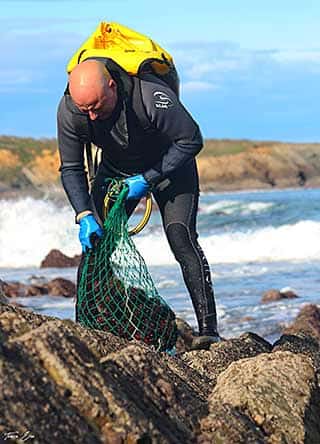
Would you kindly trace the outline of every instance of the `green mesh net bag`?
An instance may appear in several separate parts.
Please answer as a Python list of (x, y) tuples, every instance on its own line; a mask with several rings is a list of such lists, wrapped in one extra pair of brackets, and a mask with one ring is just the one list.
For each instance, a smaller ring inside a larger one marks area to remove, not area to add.
[(125, 203), (127, 192), (127, 187), (122, 187), (104, 223), (104, 233), (95, 248), (86, 253), (79, 276), (77, 298), (77, 321), (87, 327), (107, 331), (124, 338), (140, 340), (159, 351), (172, 350), (176, 342), (177, 330), (174, 313), (157, 291), (143, 258), (138, 251), (128, 233), (128, 219), (125, 209)]

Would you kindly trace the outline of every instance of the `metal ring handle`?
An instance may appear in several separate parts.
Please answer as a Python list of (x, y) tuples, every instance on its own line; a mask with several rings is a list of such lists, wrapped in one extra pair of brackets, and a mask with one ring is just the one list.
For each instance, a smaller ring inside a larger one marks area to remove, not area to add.
[[(129, 230), (128, 234), (131, 236), (137, 234), (145, 227), (149, 220), (151, 215), (152, 209), (152, 200), (151, 193), (146, 194), (146, 202), (145, 211), (143, 216), (141, 220), (136, 226)], [(105, 219), (109, 210), (109, 206), (112, 200), (111, 193), (107, 192), (104, 199), (104, 219)]]

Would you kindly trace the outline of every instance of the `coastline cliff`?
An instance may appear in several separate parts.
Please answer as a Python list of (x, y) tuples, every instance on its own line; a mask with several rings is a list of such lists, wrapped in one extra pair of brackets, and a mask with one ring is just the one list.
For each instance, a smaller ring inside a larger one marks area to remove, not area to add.
[[(207, 139), (197, 159), (201, 185), (201, 189), (205, 191), (225, 191), (251, 189), (289, 188), (296, 187), (320, 187), (320, 143), (297, 143), (259, 142), (247, 140), (219, 140)], [(48, 192), (59, 193), (61, 189), (59, 173), (59, 158), (56, 139), (37, 139), (0, 136), (0, 193), (21, 192)]]

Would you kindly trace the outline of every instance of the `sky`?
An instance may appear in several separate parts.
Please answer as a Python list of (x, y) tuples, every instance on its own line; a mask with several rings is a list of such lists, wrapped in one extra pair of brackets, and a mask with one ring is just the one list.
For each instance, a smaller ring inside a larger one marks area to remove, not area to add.
[(311, 0), (270, 0), (263, 2), (252, 0), (183, 0), (162, 0), (158, 2), (143, 0), (0, 0), (0, 95), (1, 103), (0, 134), (41, 138), (56, 136), (56, 109), (67, 82), (66, 66), (71, 55), (96, 28), (100, 21), (117, 22), (150, 36), (172, 54), (180, 75), (181, 85), (181, 100), (199, 124), (205, 138), (272, 140), (295, 142), (320, 142), (319, 108), (320, 104), (320, 43), (319, 38), (320, 2)]

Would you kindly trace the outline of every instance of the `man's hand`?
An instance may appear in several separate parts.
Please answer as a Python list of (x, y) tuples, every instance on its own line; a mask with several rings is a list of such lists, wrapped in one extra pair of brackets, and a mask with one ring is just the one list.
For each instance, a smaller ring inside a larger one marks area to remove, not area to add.
[(98, 224), (92, 214), (88, 214), (80, 219), (79, 224), (80, 224), (79, 239), (82, 246), (82, 250), (84, 253), (88, 249), (92, 249), (92, 245), (90, 237), (94, 234), (99, 237), (101, 237), (103, 233), (102, 229)]
[(125, 182), (128, 185), (129, 189), (127, 197), (128, 201), (130, 199), (135, 200), (140, 199), (145, 196), (148, 193), (150, 186), (143, 176), (142, 174), (134, 176), (133, 176), (126, 179)]

